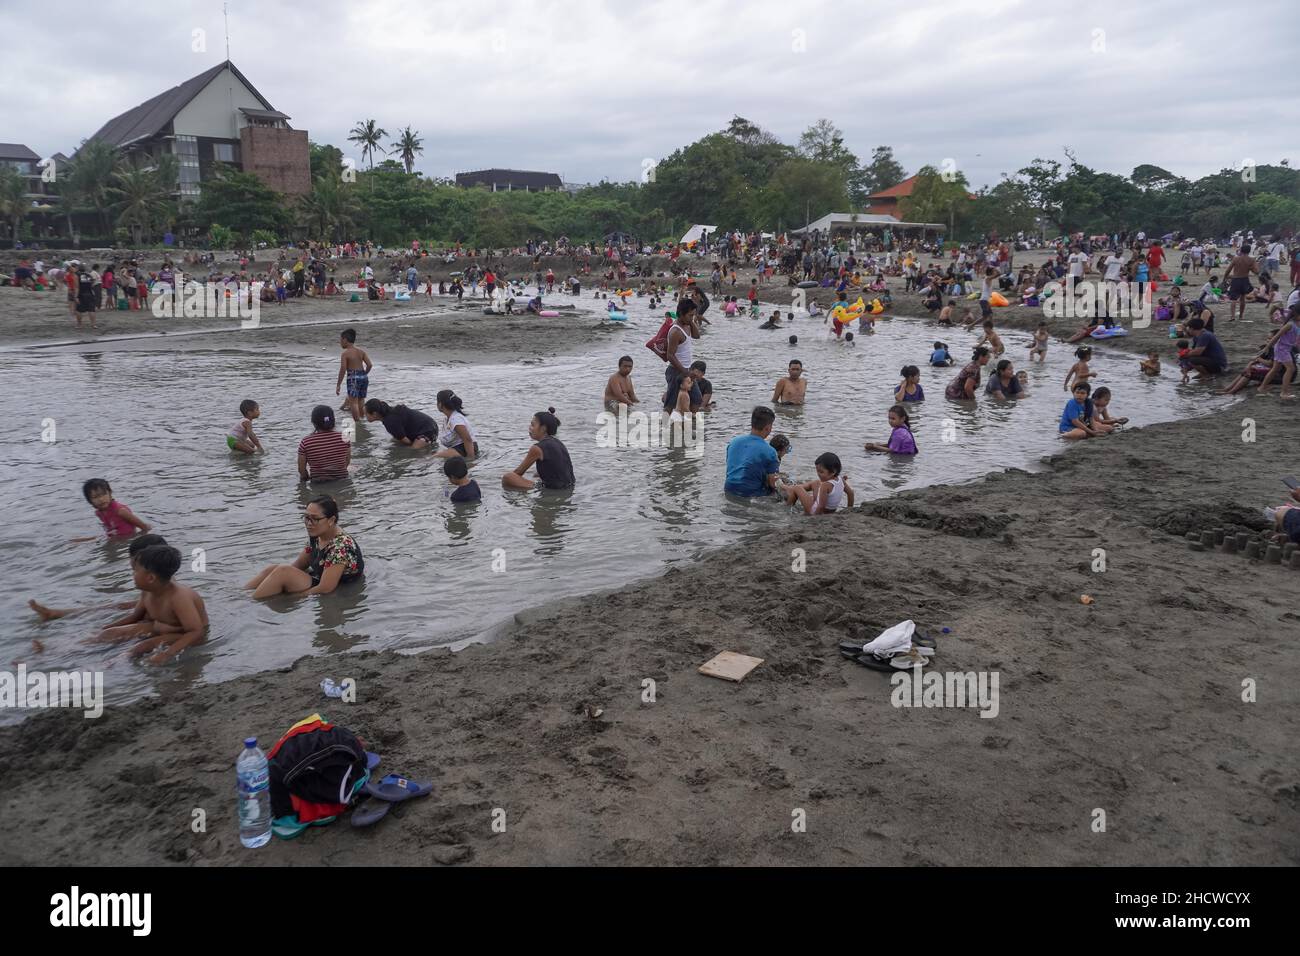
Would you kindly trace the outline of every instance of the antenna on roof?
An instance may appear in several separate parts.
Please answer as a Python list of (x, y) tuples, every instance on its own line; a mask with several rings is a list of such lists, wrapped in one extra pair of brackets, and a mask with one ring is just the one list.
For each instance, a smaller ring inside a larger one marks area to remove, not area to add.
[(223, 1), (223, 19), (225, 27), (226, 61), (230, 61), (230, 48), (229, 37), (228, 16), (227, 3)]

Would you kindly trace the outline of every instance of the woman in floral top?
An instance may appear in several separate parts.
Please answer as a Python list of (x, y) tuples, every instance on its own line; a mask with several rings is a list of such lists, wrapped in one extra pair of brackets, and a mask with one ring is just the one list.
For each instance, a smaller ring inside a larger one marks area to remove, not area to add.
[(254, 598), (261, 599), (281, 594), (329, 594), (341, 584), (350, 584), (364, 574), (364, 559), (360, 548), (353, 538), (338, 526), (338, 506), (331, 496), (322, 496), (311, 500), (302, 516), (309, 535), (309, 543), (291, 565), (270, 565), (245, 586), (254, 591)]
[(949, 383), (945, 390), (946, 397), (951, 400), (962, 400), (973, 399), (980, 384), (982, 367), (988, 364), (991, 354), (988, 348), (982, 347), (976, 347), (973, 353), (972, 361), (962, 368), (957, 377)]

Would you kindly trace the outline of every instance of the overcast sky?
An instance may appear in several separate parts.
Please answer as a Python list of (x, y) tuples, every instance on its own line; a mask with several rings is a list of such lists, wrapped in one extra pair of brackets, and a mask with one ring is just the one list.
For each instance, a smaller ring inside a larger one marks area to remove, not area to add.
[[(1261, 0), (1239, 5), (1187, 0), (1071, 4), (1001, 0), (884, 3), (879, 0), (501, 0), (494, 2), (229, 0), (230, 58), (269, 101), (316, 142), (332, 143), (361, 160), (345, 136), (356, 121), (374, 117), (393, 141), (407, 124), (420, 132), (426, 149), (416, 168), (434, 176), (493, 166), (558, 172), (570, 182), (638, 180), (645, 165), (743, 116), (791, 143), (817, 118), (830, 118), (864, 161), (876, 145), (890, 145), (909, 173), (950, 158), (975, 187), (992, 183), (1038, 156), (1060, 159), (1068, 145), (1085, 165), (1125, 175), (1146, 161), (1192, 178), (1251, 160), (1300, 164), (1300, 113), (1291, 65), (1300, 46), (1300, 20), (1293, 0)], [(110, 118), (225, 59), (221, 0), (65, 0), (49, 31), (8, 38), (0, 65), (0, 141), (25, 143), (43, 156), (72, 150)], [(206, 30), (206, 51), (195, 52), (194, 30)], [(117, 29), (131, 32), (126, 54)], [(0, 0), (12, 16), (17, 0)]]

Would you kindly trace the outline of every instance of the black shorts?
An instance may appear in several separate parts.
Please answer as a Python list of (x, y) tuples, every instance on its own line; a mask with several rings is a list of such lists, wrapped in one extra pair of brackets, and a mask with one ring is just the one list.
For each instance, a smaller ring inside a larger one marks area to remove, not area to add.
[(1227, 293), (1227, 297), (1233, 301), (1248, 294), (1252, 289), (1249, 277), (1238, 277), (1231, 279)]
[(79, 298), (76, 301), (76, 312), (81, 313), (85, 313), (95, 311), (95, 302)]

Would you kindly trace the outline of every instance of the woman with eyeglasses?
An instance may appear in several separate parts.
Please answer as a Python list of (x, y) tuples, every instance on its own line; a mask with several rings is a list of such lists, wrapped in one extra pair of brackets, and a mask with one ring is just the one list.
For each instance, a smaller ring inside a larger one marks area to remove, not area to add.
[(261, 572), (245, 586), (254, 591), (254, 599), (262, 599), (282, 594), (330, 594), (341, 584), (350, 584), (364, 574), (364, 560), (360, 547), (353, 538), (338, 526), (338, 506), (330, 495), (314, 498), (307, 506), (303, 519), (309, 538), (307, 545), (292, 564), (270, 565)]

